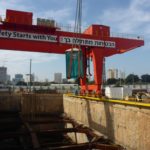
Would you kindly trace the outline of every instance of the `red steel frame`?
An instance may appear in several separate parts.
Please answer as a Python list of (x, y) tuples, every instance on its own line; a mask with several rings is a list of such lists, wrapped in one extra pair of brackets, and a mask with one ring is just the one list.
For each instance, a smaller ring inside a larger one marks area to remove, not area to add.
[[(84, 39), (99, 40), (115, 42), (115, 47), (110, 47), (112, 48), (106, 47), (90, 46), (81, 45), (81, 48), (83, 52), (83, 54), (87, 54), (86, 53), (87, 48), (88, 50), (89, 55), (85, 57), (87, 57), (91, 56), (93, 61), (94, 75), (95, 84), (89, 86), (86, 82), (86, 66), (84, 66), (84, 70), (85, 74), (84, 78), (81, 78), (80, 82), (81, 86), (81, 92), (84, 93), (87, 91), (96, 91), (97, 94), (101, 94), (102, 77), (103, 63), (103, 58), (111, 56), (117, 54), (121, 54), (144, 45), (144, 40), (143, 40), (138, 37), (135, 39), (124, 38), (116, 37), (111, 37), (110, 34), (110, 29), (108, 26), (100, 25), (92, 25), (87, 29), (80, 35), (79, 36)], [(56, 29), (58, 28), (50, 27), (46, 27), (34, 25), (14, 23), (12, 22), (6, 21), (1, 24), (0, 25), (0, 31), (4, 30), (11, 31), (30, 33), (38, 34), (53, 35), (57, 36), (56, 40), (58, 41), (56, 42), (37, 41), (31, 40), (18, 39), (6, 37), (0, 37), (0, 49), (12, 50), (21, 51), (38, 52), (47, 53), (51, 53), (64, 54), (66, 50), (72, 48), (72, 44), (64, 43), (61, 42), (61, 37), (68, 37), (73, 38), (75, 37), (75, 33), (71, 32), (67, 32)]]

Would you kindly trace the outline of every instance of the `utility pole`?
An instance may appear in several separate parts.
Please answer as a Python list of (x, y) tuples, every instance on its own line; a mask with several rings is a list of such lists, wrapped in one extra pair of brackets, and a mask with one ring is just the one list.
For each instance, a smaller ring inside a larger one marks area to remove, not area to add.
[(29, 76), (30, 88), (30, 94), (31, 92), (31, 77), (32, 73), (31, 75), (32, 63), (32, 59), (30, 59), (30, 69)]

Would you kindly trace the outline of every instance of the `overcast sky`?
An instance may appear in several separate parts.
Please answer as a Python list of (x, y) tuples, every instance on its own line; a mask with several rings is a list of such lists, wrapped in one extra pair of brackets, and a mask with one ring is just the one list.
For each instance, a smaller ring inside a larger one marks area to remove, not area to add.
[[(107, 25), (111, 27), (111, 32), (116, 33), (123, 33), (132, 34), (143, 35), (145, 39), (145, 46), (121, 55), (117, 55), (110, 57), (106, 59), (106, 65), (107, 69), (112, 68), (118, 68), (118, 69), (126, 72), (126, 74), (133, 73), (140, 75), (143, 74), (148, 73), (150, 74), (150, 0), (121, 0), (83, 0), (83, 25), (84, 27), (88, 26), (92, 24), (100, 24)], [(32, 72), (34, 73), (38, 80), (43, 80), (46, 78), (53, 81), (53, 74), (56, 72), (62, 72), (65, 78), (65, 55), (47, 54), (38, 53), (20, 52), (1, 50), (0, 53), (0, 66), (8, 66), (8, 73), (13, 77), (17, 73), (27, 74), (29, 71), (29, 59), (33, 59), (33, 64)], [(65, 25), (74, 23), (76, 3), (76, 0), (0, 0), (0, 14), (4, 19), (6, 9), (12, 9), (33, 12), (35, 20), (37, 17), (52, 18), (57, 22)]]

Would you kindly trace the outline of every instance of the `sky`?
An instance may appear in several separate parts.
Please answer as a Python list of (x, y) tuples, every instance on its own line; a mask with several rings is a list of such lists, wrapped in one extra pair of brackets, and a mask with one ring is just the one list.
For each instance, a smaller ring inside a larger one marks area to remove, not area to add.
[[(150, 74), (150, 4), (149, 0), (126, 0), (122, 1), (118, 0), (83, 0), (83, 16), (82, 20), (83, 28), (90, 26), (92, 24), (101, 24), (105, 25), (110, 26), (111, 32), (115, 33), (119, 33), (140, 35), (144, 36), (145, 44), (144, 46), (136, 49), (127, 53), (106, 58), (106, 70), (110, 68), (116, 68), (122, 71), (125, 71), (126, 75), (133, 73), (139, 75), (146, 74)], [(36, 80), (40, 81), (44, 81), (45, 79), (54, 80), (54, 72), (62, 72), (64, 79), (66, 70), (65, 65), (65, 56), (63, 55), (40, 53), (22, 52), (16, 51), (0, 50), (0, 66), (6, 66), (8, 69), (8, 73), (13, 78), (15, 74), (20, 73), (24, 74), (24, 75), (29, 73), (29, 60), (32, 59), (32, 73), (35, 73)], [(0, 0), (0, 16), (5, 17), (6, 8), (9, 9), (33, 12), (34, 20), (38, 17), (45, 18), (55, 19), (59, 23), (65, 25), (72, 24), (73, 26), (75, 18), (76, 0)]]

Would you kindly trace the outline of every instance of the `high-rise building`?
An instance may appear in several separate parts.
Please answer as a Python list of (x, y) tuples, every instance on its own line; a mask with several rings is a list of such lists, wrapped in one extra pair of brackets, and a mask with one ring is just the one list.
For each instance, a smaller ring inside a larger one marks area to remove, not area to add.
[(7, 82), (10, 82), (11, 80), (11, 76), (7, 74)]
[(125, 79), (126, 76), (124, 71), (120, 71), (120, 77), (121, 79)]
[(7, 79), (7, 68), (5, 67), (0, 67), (0, 82), (2, 83), (6, 83)]
[(19, 82), (24, 81), (23, 75), (21, 74), (15, 74), (15, 78), (13, 80), (14, 84), (17, 84)]
[(54, 82), (57, 83), (62, 83), (62, 73), (55, 73), (54, 76)]
[(118, 79), (118, 69), (109, 69), (108, 72), (108, 79), (113, 79), (111, 78)]

